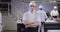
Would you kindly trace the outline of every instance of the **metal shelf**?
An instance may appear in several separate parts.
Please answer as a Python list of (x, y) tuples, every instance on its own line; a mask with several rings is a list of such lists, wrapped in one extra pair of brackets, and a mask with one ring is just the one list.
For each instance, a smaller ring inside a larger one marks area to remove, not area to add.
[[(3, 16), (8, 16), (12, 13), (10, 13), (11, 10), (9, 6), (12, 5), (8, 2), (0, 2), (0, 6), (1, 5), (5, 6), (6, 3), (7, 4), (6, 8), (4, 7), (0, 7), (0, 11), (1, 11)], [(4, 5), (3, 5), (3, 4), (4, 4)]]

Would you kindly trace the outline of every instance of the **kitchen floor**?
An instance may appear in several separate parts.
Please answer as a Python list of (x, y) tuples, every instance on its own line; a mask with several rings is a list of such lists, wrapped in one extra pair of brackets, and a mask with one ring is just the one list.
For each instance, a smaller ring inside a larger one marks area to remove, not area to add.
[(18, 32), (14, 30), (15, 31), (11, 30), (7, 30), (2, 32)]
[[(60, 30), (49, 30), (46, 32), (60, 32)], [(6, 31), (2, 31), (5, 32), (18, 32), (16, 31), (8, 30)]]

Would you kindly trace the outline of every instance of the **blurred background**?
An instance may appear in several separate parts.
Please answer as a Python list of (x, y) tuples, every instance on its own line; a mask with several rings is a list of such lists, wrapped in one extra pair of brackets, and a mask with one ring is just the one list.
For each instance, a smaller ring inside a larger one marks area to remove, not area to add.
[[(53, 8), (53, 6), (58, 6), (58, 10), (60, 14), (60, 0), (0, 0), (0, 10), (2, 14), (2, 22), (4, 27), (3, 28), (4, 31), (7, 32), (17, 32), (17, 20), (21, 19), (23, 15), (24, 12), (25, 14), (25, 12), (30, 10), (28, 10), (29, 6), (29, 2), (32, 1), (36, 1), (37, 6), (36, 7), (36, 11), (39, 10), (38, 6), (41, 5), (43, 5), (44, 8), (43, 8), (46, 13), (51, 11)], [(48, 30), (48, 32), (49, 32), (49, 31)]]

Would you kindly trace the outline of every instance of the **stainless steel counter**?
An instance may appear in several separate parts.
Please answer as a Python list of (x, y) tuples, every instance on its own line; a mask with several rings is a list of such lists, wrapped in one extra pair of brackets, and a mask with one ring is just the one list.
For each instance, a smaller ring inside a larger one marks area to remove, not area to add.
[(44, 25), (44, 31), (47, 32), (47, 30), (60, 30), (60, 22), (45, 22)]

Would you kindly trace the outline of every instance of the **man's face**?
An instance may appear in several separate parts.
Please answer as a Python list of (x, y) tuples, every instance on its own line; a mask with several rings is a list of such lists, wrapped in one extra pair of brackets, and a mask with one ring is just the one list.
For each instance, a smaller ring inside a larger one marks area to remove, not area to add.
[(42, 10), (42, 8), (39, 9)]
[(55, 9), (53, 10), (57, 10), (59, 9)]
[(34, 5), (31, 5), (31, 9), (32, 11), (36, 8), (35, 7)]

